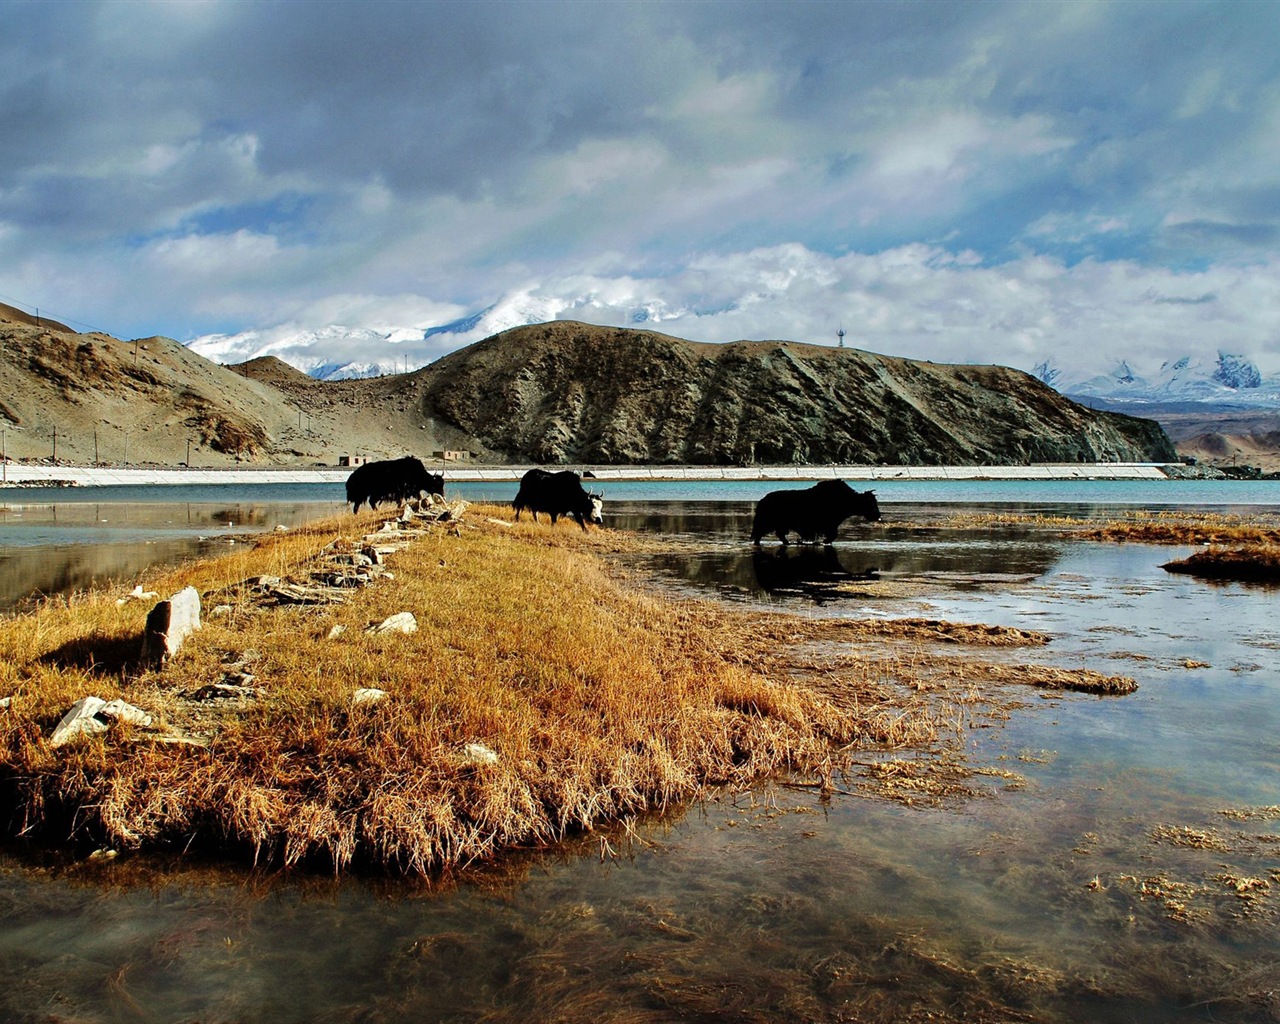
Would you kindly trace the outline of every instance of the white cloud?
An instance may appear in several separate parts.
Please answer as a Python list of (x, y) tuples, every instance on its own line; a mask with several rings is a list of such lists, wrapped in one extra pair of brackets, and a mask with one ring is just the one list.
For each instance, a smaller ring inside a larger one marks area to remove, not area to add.
[[(543, 314), (630, 324), (636, 316), (703, 341), (766, 336), (828, 341), (840, 323), (870, 347), (928, 358), (1018, 360), (1056, 346), (1075, 353), (1099, 342), (1147, 351), (1219, 344), (1263, 355), (1277, 346), (1267, 293), (1249, 289), (1252, 274), (1269, 286), (1280, 229), (1280, 75), (1274, 59), (1276, 16), (1271, 5), (701, 3), (697, 4), (356, 4), (336, 0), (311, 19), (282, 4), (102, 4), (89, 19), (64, 4), (0, 5), (0, 291), (124, 334), (238, 335), (286, 324), (295, 334), (337, 324), (387, 335), (495, 305), (486, 326)], [(1201, 305), (1142, 300), (1143, 295), (1218, 297)]]
[[(1002, 363), (1028, 370), (1044, 359), (1086, 367), (1111, 358), (1125, 357), (1136, 369), (1152, 370), (1171, 358), (1188, 354), (1210, 362), (1220, 348), (1248, 356), (1267, 372), (1280, 368), (1280, 262), (1188, 272), (1144, 267), (1133, 261), (1084, 261), (1073, 266), (1042, 256), (1030, 256), (998, 266), (977, 265), (946, 249), (921, 244), (833, 257), (791, 244), (729, 254), (706, 254), (660, 276), (602, 275), (585, 270), (526, 284), (499, 297), (472, 331), (435, 336), (424, 343), (402, 330), (395, 345), (376, 343), (391, 360), (407, 357), (417, 366), (453, 348), (524, 323), (561, 319), (652, 329), (696, 341), (726, 342), (741, 339), (778, 339), (834, 345), (838, 327), (846, 329), (846, 345), (884, 353), (943, 362)], [(319, 305), (269, 333), (274, 353), (308, 367), (342, 358), (344, 346), (309, 335), (301, 345), (291, 336), (330, 324), (338, 306)], [(378, 330), (388, 334), (410, 324), (383, 317)], [(354, 311), (377, 297), (357, 297), (340, 308)], [(442, 309), (439, 323), (459, 318), (457, 309)], [(236, 349), (238, 359), (254, 354), (247, 342)], [(420, 316), (412, 325), (420, 337), (425, 322)], [(375, 359), (366, 341), (361, 358)]]

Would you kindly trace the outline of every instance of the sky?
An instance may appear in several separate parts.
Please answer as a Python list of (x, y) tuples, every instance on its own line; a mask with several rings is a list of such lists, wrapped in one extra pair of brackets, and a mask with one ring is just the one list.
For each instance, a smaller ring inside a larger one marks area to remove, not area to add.
[[(252, 2), (6, 2), (0, 7), (0, 300), (124, 338), (163, 334), (230, 361), (268, 350), (302, 366), (361, 358), (417, 365), (509, 325), (560, 318), (650, 329), (693, 340), (780, 339), (849, 346), (932, 361), (1068, 365), (1124, 358), (1139, 368), (1226, 350), (1280, 373), (1280, 4), (1269, 2), (645, 2)], [(422, 336), (424, 331), (484, 311), (470, 329)]]

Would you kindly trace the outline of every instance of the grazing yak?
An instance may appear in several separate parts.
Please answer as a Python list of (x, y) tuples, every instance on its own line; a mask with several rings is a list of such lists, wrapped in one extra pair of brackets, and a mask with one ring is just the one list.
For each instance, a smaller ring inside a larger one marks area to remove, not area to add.
[(852, 515), (861, 515), (868, 521), (880, 520), (880, 511), (873, 491), (857, 492), (841, 480), (825, 480), (805, 489), (780, 490), (767, 493), (757, 504), (752, 529), (752, 545), (758, 545), (765, 533), (774, 533), (785, 547), (789, 531), (798, 534), (802, 542), (812, 542), (821, 536), (827, 544), (832, 544), (842, 523)]
[(443, 475), (430, 473), (419, 459), (410, 456), (395, 460), (368, 462), (354, 470), (346, 480), (346, 497), (353, 507), (353, 512), (358, 512), (362, 503), (367, 502), (371, 510), (384, 501), (403, 502), (424, 494), (443, 494)]
[(523, 509), (530, 509), (536, 523), (538, 511), (548, 513), (553, 525), (561, 515), (571, 517), (586, 531), (588, 521), (597, 525), (602, 525), (602, 494), (588, 493), (582, 486), (581, 477), (573, 471), (552, 472), (535, 467), (524, 473), (513, 506), (517, 522)]

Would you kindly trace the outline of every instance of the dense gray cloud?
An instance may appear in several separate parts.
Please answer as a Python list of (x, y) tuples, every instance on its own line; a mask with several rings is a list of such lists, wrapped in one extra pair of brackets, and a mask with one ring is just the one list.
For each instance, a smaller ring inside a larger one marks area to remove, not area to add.
[[(884, 350), (928, 358), (1030, 362), (1080, 346), (1080, 321), (1097, 324), (1096, 344), (1158, 356), (1163, 345), (1232, 346), (1263, 363), (1280, 361), (1280, 334), (1268, 309), (1236, 309), (1251, 277), (1273, 285), (1280, 216), (1280, 12), (1268, 4), (938, 3), (37, 3), (0, 5), (0, 295), (124, 335), (288, 334), (337, 324), (388, 331), (426, 327), (491, 306), (626, 323), (640, 312), (688, 337), (829, 337), (833, 321)], [(1127, 281), (1169, 298), (1216, 294), (1202, 306), (1134, 301)], [(893, 264), (898, 273), (868, 279), (865, 267)], [(432, 351), (466, 336), (437, 335)], [(1040, 314), (1025, 302), (1031, 276)]]

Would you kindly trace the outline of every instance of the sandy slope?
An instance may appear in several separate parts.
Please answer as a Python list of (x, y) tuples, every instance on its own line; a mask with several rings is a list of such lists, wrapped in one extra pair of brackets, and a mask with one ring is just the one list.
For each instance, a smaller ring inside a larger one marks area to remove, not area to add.
[(190, 457), (191, 466), (336, 464), (340, 455), (356, 453), (376, 458), (412, 453), (427, 456), (438, 444), (411, 404), (380, 392), (376, 382), (359, 382), (366, 388), (327, 387), (298, 373), (292, 387), (281, 387), (206, 360), (174, 340), (157, 337), (127, 342), (102, 334), (79, 334), (8, 317), (0, 309), (0, 440), (9, 459), (49, 459), (80, 464), (181, 465)]

